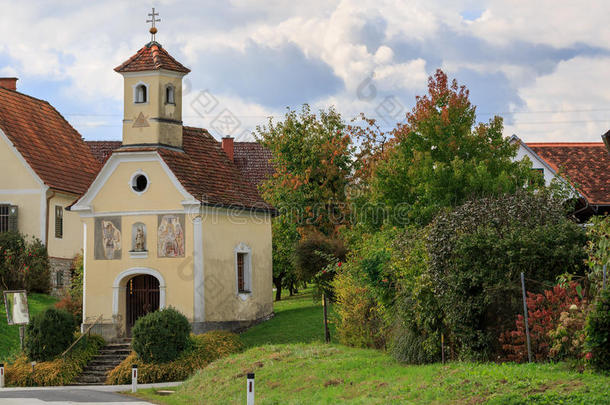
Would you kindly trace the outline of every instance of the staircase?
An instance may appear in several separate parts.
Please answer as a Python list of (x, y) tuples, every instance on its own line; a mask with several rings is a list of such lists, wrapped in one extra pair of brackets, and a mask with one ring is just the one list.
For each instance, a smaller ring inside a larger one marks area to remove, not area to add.
[(84, 368), (82, 373), (77, 379), (75, 385), (104, 385), (106, 378), (106, 374), (113, 369), (127, 357), (131, 351), (131, 339), (125, 339), (118, 343), (112, 343), (108, 344), (101, 349), (96, 357), (91, 360)]

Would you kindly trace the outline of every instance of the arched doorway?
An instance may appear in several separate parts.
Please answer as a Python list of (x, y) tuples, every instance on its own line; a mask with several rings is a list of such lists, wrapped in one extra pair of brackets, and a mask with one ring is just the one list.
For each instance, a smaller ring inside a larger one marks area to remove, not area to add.
[(137, 319), (151, 312), (158, 310), (160, 306), (160, 295), (159, 280), (153, 276), (146, 274), (141, 274), (133, 277), (127, 281), (126, 288), (126, 332), (129, 337), (131, 334), (131, 330)]

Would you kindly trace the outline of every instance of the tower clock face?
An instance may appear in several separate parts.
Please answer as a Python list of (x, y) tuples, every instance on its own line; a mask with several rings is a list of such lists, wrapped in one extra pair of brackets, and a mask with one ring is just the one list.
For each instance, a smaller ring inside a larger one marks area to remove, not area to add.
[(134, 123), (132, 127), (135, 128), (149, 127), (150, 126), (148, 122), (148, 117), (144, 116), (144, 115), (141, 111), (137, 118), (135, 118)]

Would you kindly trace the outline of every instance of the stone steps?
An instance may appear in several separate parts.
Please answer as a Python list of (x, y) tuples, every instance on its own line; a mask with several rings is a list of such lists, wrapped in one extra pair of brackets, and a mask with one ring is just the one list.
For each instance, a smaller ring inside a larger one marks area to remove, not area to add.
[(115, 343), (110, 343), (100, 349), (98, 355), (89, 362), (84, 368), (81, 374), (73, 385), (101, 385), (105, 383), (107, 373), (113, 369), (123, 361), (131, 352), (131, 339)]

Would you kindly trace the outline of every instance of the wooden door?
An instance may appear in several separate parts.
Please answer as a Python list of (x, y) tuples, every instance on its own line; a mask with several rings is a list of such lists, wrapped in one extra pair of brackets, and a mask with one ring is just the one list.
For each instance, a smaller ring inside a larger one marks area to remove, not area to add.
[(159, 309), (160, 296), (159, 289), (159, 282), (155, 277), (148, 275), (138, 275), (129, 280), (126, 287), (126, 327), (127, 335), (131, 337), (131, 330), (137, 319), (149, 313)]

